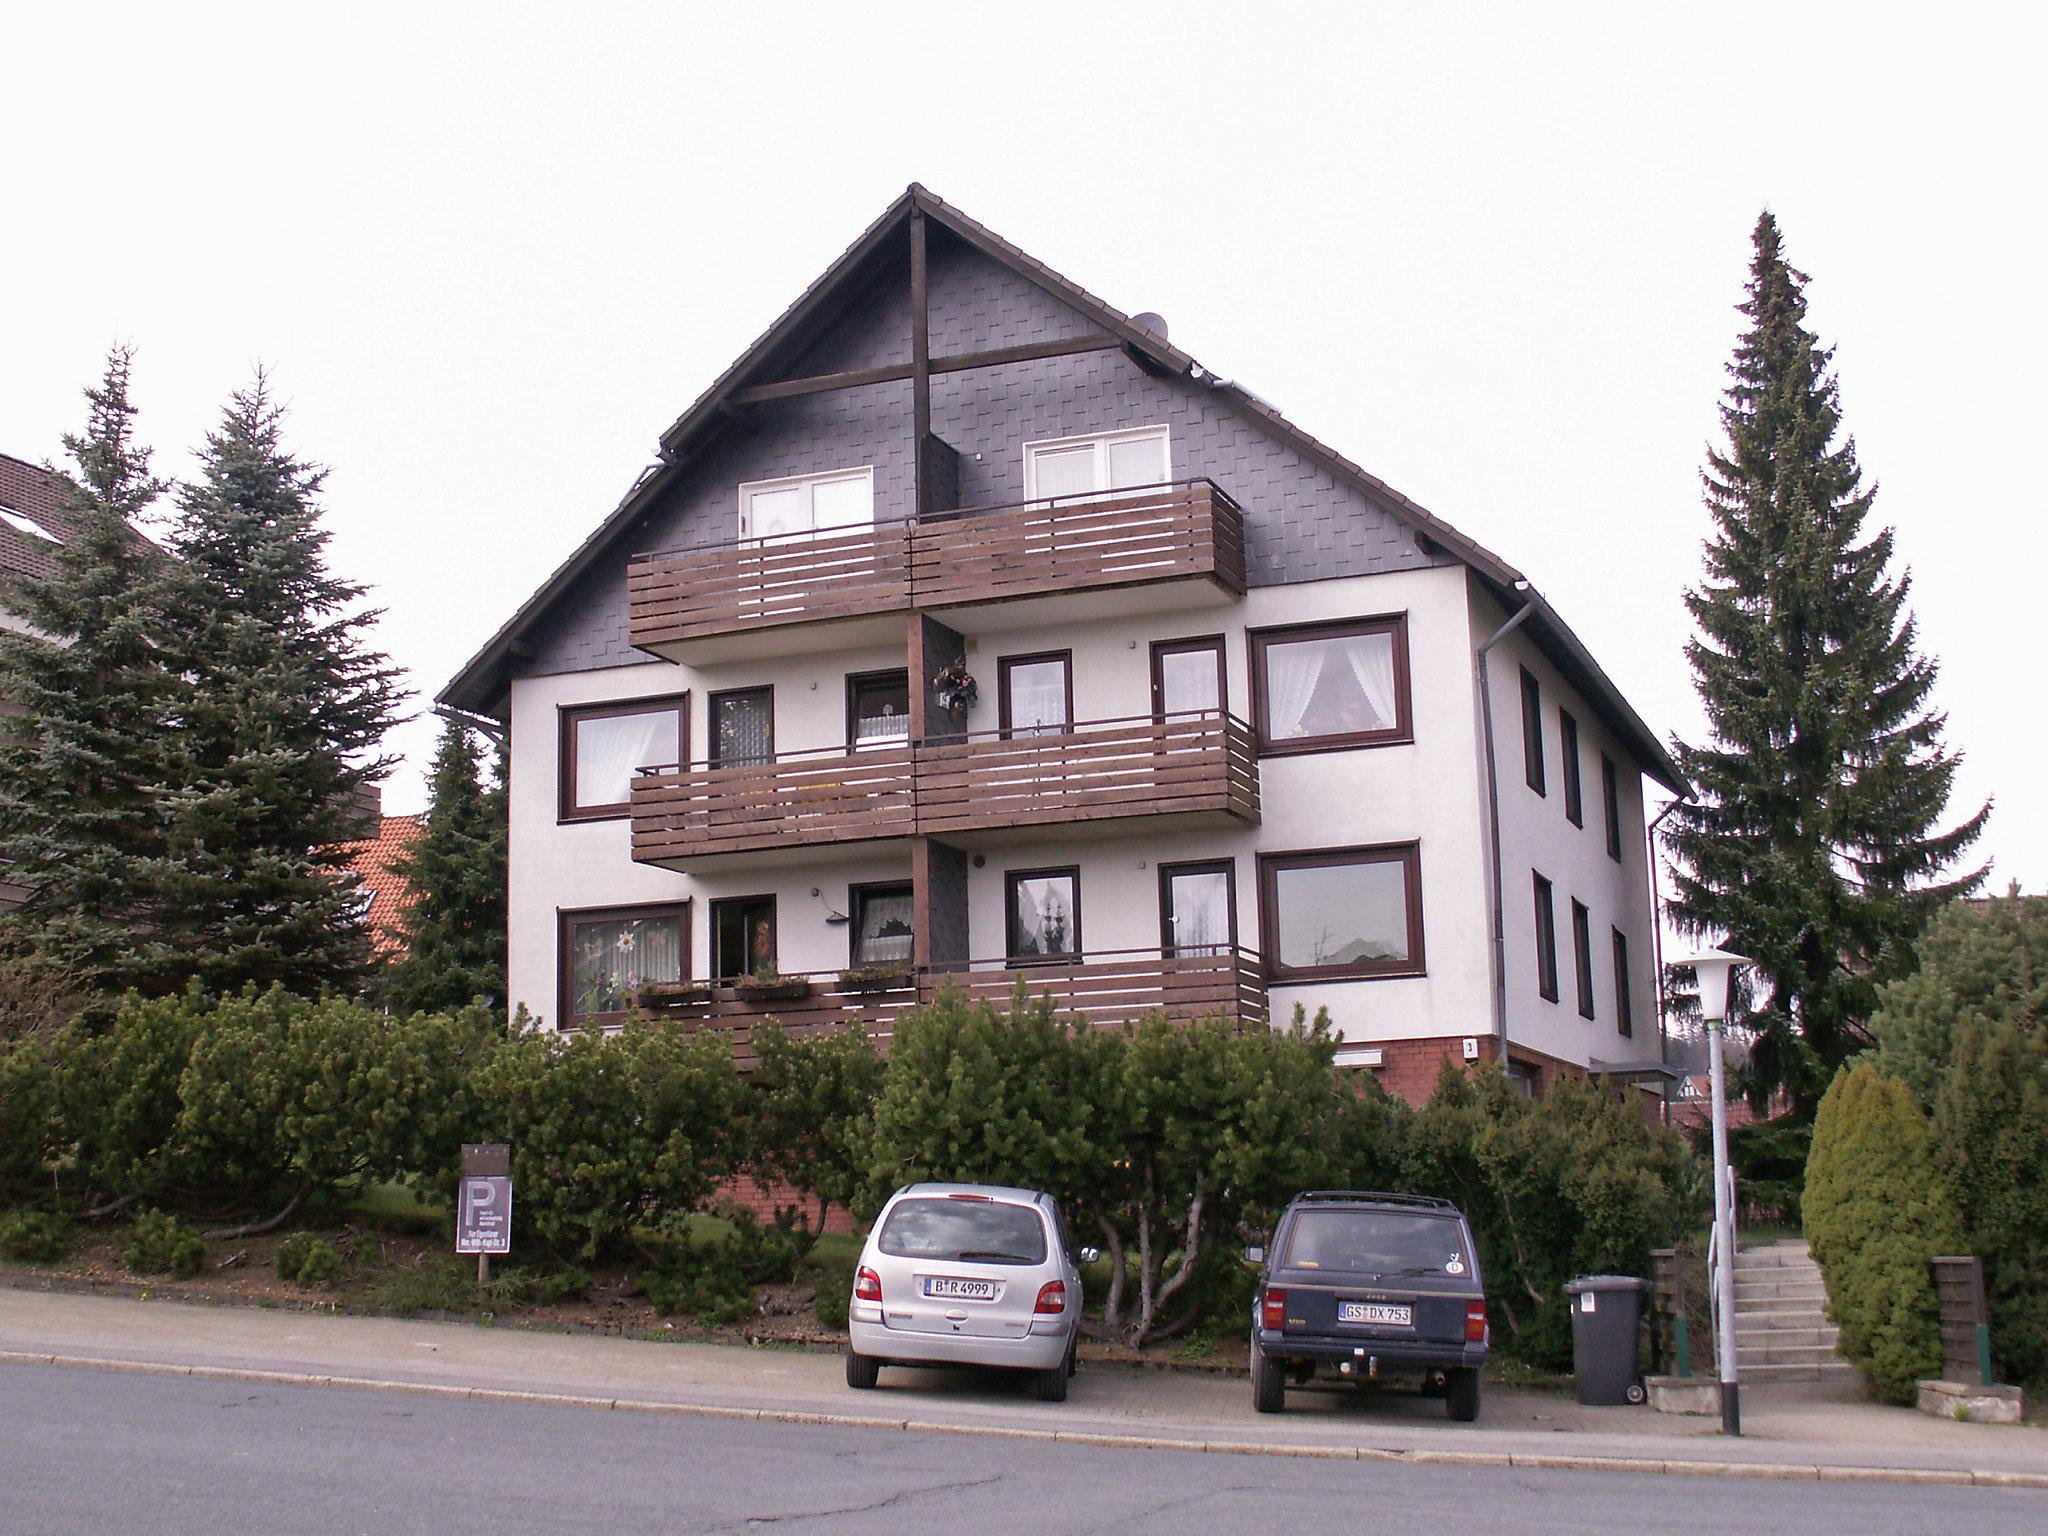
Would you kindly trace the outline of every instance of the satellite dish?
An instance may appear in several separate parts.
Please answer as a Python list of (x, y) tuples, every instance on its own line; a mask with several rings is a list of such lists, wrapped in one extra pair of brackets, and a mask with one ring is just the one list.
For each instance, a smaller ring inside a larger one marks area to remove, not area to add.
[(1148, 331), (1162, 341), (1168, 340), (1168, 327), (1165, 318), (1156, 312), (1143, 312), (1131, 317), (1131, 324)]

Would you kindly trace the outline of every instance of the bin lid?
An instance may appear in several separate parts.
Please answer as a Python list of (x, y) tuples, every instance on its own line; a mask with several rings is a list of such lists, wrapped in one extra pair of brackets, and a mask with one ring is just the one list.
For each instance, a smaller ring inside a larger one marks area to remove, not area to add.
[(1645, 1291), (1650, 1289), (1649, 1282), (1636, 1277), (1619, 1275), (1580, 1276), (1567, 1282), (1564, 1288), (1566, 1294), (1575, 1296), (1587, 1292), (1605, 1293), (1610, 1292)]

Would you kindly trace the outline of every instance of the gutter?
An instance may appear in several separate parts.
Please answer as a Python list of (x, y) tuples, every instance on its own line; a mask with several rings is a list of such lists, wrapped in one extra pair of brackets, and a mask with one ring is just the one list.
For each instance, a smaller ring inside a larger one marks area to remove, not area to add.
[(1516, 591), (1525, 595), (1523, 606), (1477, 649), (1477, 681), (1482, 714), (1489, 817), (1492, 913), (1493, 1023), (1501, 1068), (1506, 1069), (1508, 1047), (1501, 828), (1495, 736), (1490, 688), (1489, 652), (1536, 612), (1541, 600), (1525, 580), (1515, 583)]
[[(1691, 798), (1689, 794), (1681, 794), (1666, 805), (1651, 821), (1646, 830), (1647, 853), (1651, 888), (1653, 926), (1652, 930), (1653, 952), (1656, 969), (1656, 993), (1660, 1043), (1660, 1060), (1668, 1066), (1668, 1001), (1664, 959), (1662, 912), (1656, 830), (1668, 816)], [(1670, 1123), (1670, 1096), (1668, 1082), (1663, 1108), (1663, 1116), (1666, 1126)]]

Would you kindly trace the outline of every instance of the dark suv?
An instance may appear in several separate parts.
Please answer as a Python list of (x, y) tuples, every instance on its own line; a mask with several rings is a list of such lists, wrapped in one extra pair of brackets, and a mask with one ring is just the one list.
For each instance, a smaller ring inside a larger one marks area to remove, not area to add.
[(1263, 1266), (1251, 1337), (1251, 1373), (1256, 1410), (1281, 1412), (1286, 1388), (1323, 1380), (1369, 1384), (1403, 1379), (1444, 1394), (1450, 1419), (1469, 1423), (1479, 1415), (1481, 1374), (1489, 1343), (1485, 1296), (1470, 1227), (1459, 1208), (1443, 1199), (1369, 1191), (1313, 1191), (1296, 1196), (1277, 1223), (1270, 1250), (1248, 1248), (1246, 1259)]

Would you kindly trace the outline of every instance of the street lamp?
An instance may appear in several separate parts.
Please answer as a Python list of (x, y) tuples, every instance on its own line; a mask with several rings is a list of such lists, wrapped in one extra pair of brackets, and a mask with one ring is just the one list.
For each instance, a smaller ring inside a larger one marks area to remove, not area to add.
[(1739, 1389), (1736, 1356), (1734, 1301), (1735, 1225), (1729, 1176), (1724, 1036), (1732, 976), (1737, 967), (1749, 963), (1747, 958), (1714, 947), (1679, 961), (1695, 970), (1702, 1016), (1707, 1029), (1710, 1067), (1715, 1224), (1718, 1261), (1715, 1276), (1718, 1320), (1717, 1355), (1724, 1434), (1740, 1436)]

